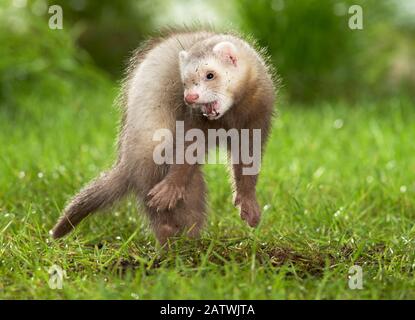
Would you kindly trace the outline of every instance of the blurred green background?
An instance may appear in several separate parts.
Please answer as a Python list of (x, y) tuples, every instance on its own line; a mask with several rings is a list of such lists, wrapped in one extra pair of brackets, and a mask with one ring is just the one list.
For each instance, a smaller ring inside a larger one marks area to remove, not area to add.
[[(196, 21), (212, 24), (219, 29), (237, 29), (257, 39), (260, 45), (266, 47), (282, 80), (282, 94), (290, 101), (308, 102), (319, 100), (336, 100), (379, 99), (399, 95), (415, 96), (415, 2), (411, 0), (398, 1), (386, 0), (338, 0), (267, 0), (201, 1), (125, 0), (121, 1), (65, 0), (48, 1), (44, 0), (3, 0), (0, 9), (0, 32), (1, 50), (0, 74), (1, 104), (12, 102), (17, 90), (24, 90), (34, 82), (53, 81), (54, 77), (79, 77), (85, 80), (84, 74), (94, 70), (115, 80), (120, 79), (130, 52), (139, 45), (142, 40), (154, 34), (157, 29), (164, 26), (190, 24)], [(47, 23), (50, 16), (47, 11), (50, 4), (62, 5), (64, 24), (63, 30), (50, 30)], [(363, 30), (351, 30), (347, 24), (351, 15), (347, 12), (351, 4), (360, 4), (363, 9)]]

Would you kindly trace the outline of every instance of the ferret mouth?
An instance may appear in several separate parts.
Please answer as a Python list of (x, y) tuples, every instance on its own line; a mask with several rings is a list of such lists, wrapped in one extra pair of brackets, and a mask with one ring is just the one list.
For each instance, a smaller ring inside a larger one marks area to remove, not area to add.
[(203, 116), (207, 117), (209, 120), (213, 120), (219, 118), (220, 116), (218, 109), (219, 106), (217, 101), (213, 101), (213, 102), (206, 103), (204, 104), (200, 104), (200, 106)]

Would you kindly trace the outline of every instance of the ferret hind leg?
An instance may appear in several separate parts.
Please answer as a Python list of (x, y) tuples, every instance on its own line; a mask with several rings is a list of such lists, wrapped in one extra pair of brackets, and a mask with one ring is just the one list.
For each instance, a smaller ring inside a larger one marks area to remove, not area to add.
[(186, 193), (183, 200), (179, 201), (176, 207), (170, 210), (165, 210), (159, 211), (146, 205), (146, 209), (150, 220), (150, 224), (154, 232), (157, 239), (161, 245), (165, 245), (169, 239), (176, 236), (183, 235), (193, 238), (198, 237), (206, 219), (206, 203), (205, 199), (206, 189), (203, 174), (200, 168), (197, 168), (186, 190)]

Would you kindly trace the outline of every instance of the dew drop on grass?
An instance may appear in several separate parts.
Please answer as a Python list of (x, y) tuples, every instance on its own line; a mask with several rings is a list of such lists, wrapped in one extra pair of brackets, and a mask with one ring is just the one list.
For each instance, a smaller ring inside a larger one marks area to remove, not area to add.
[(386, 168), (389, 170), (391, 170), (395, 168), (396, 166), (396, 161), (392, 160), (390, 161), (386, 164)]
[(295, 160), (290, 164), (289, 169), (290, 171), (294, 172), (298, 172), (299, 169), (299, 165), (297, 160)]
[(320, 178), (324, 173), (325, 172), (325, 168), (324, 167), (320, 167), (314, 172), (313, 177), (316, 179)]
[(333, 124), (333, 127), (336, 129), (341, 129), (343, 127), (344, 123), (345, 122), (341, 119), (336, 119)]

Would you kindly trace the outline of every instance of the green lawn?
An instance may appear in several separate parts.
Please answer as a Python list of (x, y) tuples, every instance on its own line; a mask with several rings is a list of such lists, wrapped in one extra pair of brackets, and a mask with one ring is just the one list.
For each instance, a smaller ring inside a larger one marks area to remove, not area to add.
[[(264, 159), (258, 190), (259, 200), (264, 208), (262, 222), (255, 231), (247, 227), (233, 207), (225, 168), (220, 165), (209, 165), (205, 167), (209, 190), (210, 218), (201, 239), (196, 241), (178, 239), (168, 253), (159, 250), (145, 220), (137, 213), (134, 199), (129, 199), (109, 212), (97, 214), (85, 220), (75, 232), (65, 239), (55, 242), (48, 235), (66, 201), (86, 182), (112, 163), (115, 156), (115, 142), (119, 112), (111, 105), (116, 93), (115, 85), (105, 81), (94, 89), (63, 82), (62, 86), (43, 92), (42, 84), (35, 84), (15, 98), (15, 105), (2, 105), (0, 111), (0, 298), (95, 299), (244, 299), (415, 298), (414, 258), (415, 184), (415, 105), (397, 99), (377, 104), (371, 103), (306, 106), (278, 105), (279, 112)], [(60, 265), (67, 273), (62, 290), (50, 290), (48, 268), (54, 264)], [(363, 267), (363, 290), (351, 290), (348, 286), (348, 271), (353, 264)]]

